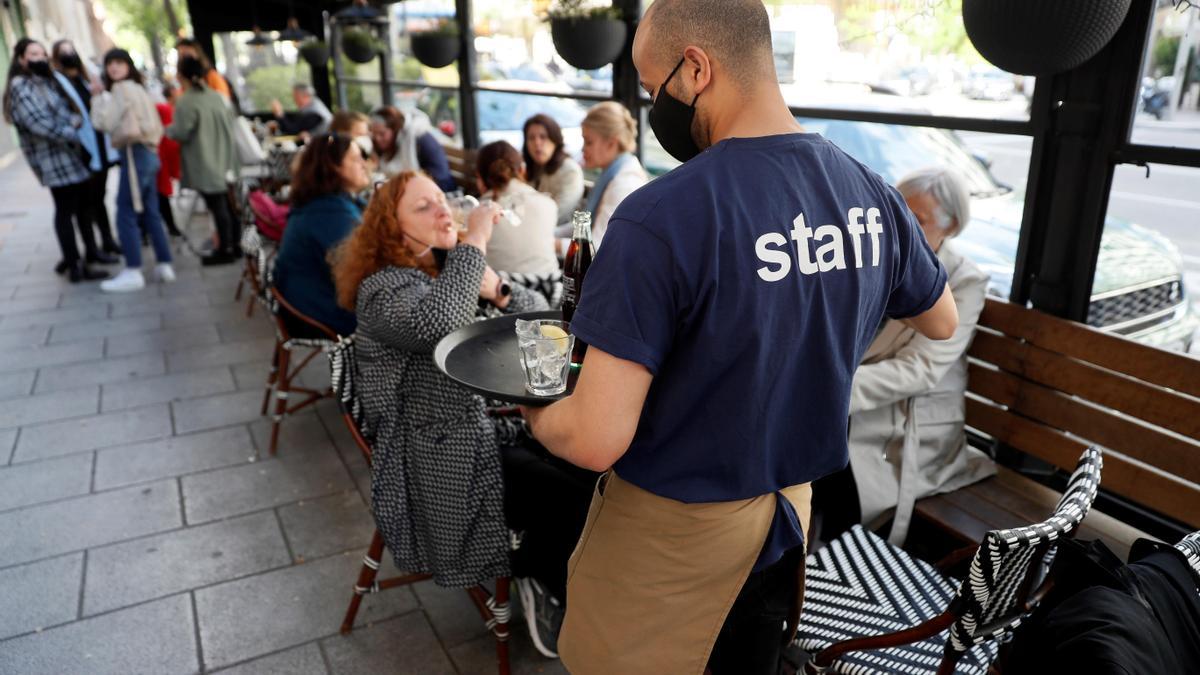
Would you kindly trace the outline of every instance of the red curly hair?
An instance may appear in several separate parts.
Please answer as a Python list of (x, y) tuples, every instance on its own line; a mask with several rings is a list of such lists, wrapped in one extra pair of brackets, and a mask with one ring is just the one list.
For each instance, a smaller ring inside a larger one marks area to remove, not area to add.
[(399, 203), (410, 180), (421, 174), (414, 171), (405, 171), (398, 174), (376, 189), (367, 207), (360, 224), (329, 256), (337, 292), (338, 305), (350, 311), (355, 311), (358, 289), (364, 279), (387, 266), (410, 267), (418, 269), (433, 277), (437, 277), (438, 269), (432, 256), (417, 257), (407, 248), (397, 214)]

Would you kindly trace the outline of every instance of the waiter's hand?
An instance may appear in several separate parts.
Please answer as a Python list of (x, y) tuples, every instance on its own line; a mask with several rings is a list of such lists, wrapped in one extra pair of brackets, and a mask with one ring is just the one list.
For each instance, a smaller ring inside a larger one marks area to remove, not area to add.
[(653, 375), (641, 364), (616, 357), (592, 345), (588, 349), (577, 384), (572, 395), (544, 408), (521, 407), (533, 435), (553, 454), (583, 468), (595, 471), (606, 471), (627, 451), (634, 437)]

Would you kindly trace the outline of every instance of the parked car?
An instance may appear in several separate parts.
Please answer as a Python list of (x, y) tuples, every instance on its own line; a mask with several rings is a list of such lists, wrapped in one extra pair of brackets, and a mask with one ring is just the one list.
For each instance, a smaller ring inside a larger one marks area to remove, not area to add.
[[(985, 165), (968, 150), (955, 133), (941, 129), (822, 119), (798, 119), (808, 131), (821, 134), (893, 184), (912, 170), (933, 165), (952, 167), (964, 176), (972, 195), (972, 220), (957, 241), (960, 250), (989, 274), (989, 294), (1007, 298), (1011, 288), (1024, 205), (1023, 194), (997, 181)], [(1200, 321), (1189, 304), (1183, 273), (1183, 260), (1177, 247), (1161, 234), (1124, 220), (1106, 218), (1087, 321), (1088, 325), (1166, 349), (1187, 351)], [(643, 153), (648, 171), (659, 176), (677, 165), (658, 145), (652, 134), (647, 134)]]
[(971, 70), (963, 84), (963, 94), (972, 99), (999, 101), (1006, 101), (1012, 98), (1015, 92), (1015, 83), (1012, 75), (1006, 72), (993, 67), (978, 67)]

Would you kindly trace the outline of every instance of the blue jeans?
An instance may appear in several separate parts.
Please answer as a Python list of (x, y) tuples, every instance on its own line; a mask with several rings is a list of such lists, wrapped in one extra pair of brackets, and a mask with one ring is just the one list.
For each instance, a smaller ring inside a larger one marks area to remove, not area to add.
[[(136, 143), (132, 148), (120, 150), (120, 178), (117, 196), (117, 226), (126, 266), (135, 269), (142, 266), (140, 222), (151, 240), (158, 263), (171, 263), (172, 257), (166, 234), (160, 216), (156, 182), (161, 162), (156, 153), (146, 146)], [(130, 151), (136, 169), (138, 186), (143, 207), (142, 213), (135, 212), (130, 184), (129, 157)]]

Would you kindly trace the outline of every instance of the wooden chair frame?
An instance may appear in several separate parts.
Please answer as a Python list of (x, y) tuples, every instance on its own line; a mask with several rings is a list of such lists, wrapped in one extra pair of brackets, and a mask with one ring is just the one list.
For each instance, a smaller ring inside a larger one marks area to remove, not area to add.
[[(279, 309), (272, 315), (276, 328), (276, 338), (271, 369), (267, 376), (261, 414), (267, 415), (273, 394), (275, 399), (269, 450), (270, 455), (276, 455), (281, 424), (284, 418), (322, 399), (332, 395), (332, 388), (322, 391), (309, 388), (293, 386), (293, 380), (317, 355), (324, 352), (324, 346), (316, 346), (291, 336), (283, 316), (286, 312), (296, 319), (314, 328), (330, 342), (336, 342), (338, 335), (330, 328), (296, 310), (275, 288), (267, 288), (270, 297)], [(310, 352), (296, 364), (292, 364), (292, 352), (297, 349), (306, 349)], [(305, 394), (302, 400), (288, 404), (292, 393)]]

